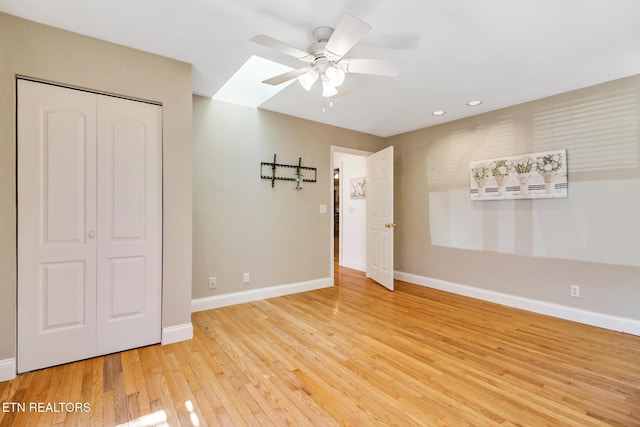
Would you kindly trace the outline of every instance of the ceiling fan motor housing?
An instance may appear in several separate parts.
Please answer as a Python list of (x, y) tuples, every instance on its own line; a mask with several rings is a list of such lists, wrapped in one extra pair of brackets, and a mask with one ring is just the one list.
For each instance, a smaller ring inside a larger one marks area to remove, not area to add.
[(326, 26), (322, 26), (315, 28), (312, 33), (313, 39), (319, 42), (327, 42), (330, 38), (334, 31), (334, 29), (330, 27)]
[(332, 61), (340, 60), (340, 56), (332, 57), (332, 53), (326, 50), (326, 46), (329, 40), (334, 32), (334, 28), (323, 26), (322, 27), (318, 27), (312, 32), (313, 36), (316, 41), (309, 46), (307, 51), (317, 59), (322, 58), (326, 58)]

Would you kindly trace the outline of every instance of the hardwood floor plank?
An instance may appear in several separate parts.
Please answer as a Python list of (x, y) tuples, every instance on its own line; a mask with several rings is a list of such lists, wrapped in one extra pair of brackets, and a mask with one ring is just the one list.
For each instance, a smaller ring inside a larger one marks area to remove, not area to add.
[(0, 413), (0, 426), (117, 425), (128, 422), (132, 425), (315, 426), (368, 426), (387, 425), (410, 426), (491, 426), (495, 425), (558, 426), (640, 426), (640, 338), (544, 316), (398, 281), (392, 293), (353, 270), (336, 267), (336, 287), (193, 313), (194, 339), (165, 346), (152, 346), (20, 375), (14, 380), (0, 384), (2, 402), (88, 402), (92, 412)]
[(162, 374), (162, 372), (157, 355), (157, 351), (155, 346), (151, 346), (138, 349), (140, 361), (140, 372), (141, 380), (136, 384), (141, 384), (140, 387), (144, 384), (144, 389), (146, 390), (149, 409), (153, 409), (151, 403), (160, 400), (160, 391), (157, 386), (156, 377)]
[(151, 410), (150, 401), (152, 400), (149, 396), (147, 386), (147, 382), (144, 377), (144, 368), (141, 363), (140, 358), (140, 350), (133, 350), (134, 355), (133, 362), (130, 366), (132, 373), (132, 379), (135, 386), (134, 390), (138, 395), (137, 400), (139, 407), (140, 413), (149, 413)]
[(122, 371), (122, 375), (124, 388), (124, 394), (128, 396), (137, 391), (137, 387), (134, 376), (134, 359), (137, 354), (137, 350), (131, 350), (120, 353), (120, 362)]
[(106, 357), (102, 357), (103, 361), (103, 391), (106, 392), (113, 391), (113, 377), (112, 358), (107, 356)]
[(116, 426), (115, 409), (115, 403), (114, 394), (112, 390), (104, 392), (102, 399), (103, 403), (102, 408), (102, 421), (103, 425), (108, 426)]
[(119, 354), (106, 356), (112, 359), (114, 369), (113, 376), (113, 395), (115, 419), (116, 424), (120, 424), (125, 423), (128, 419), (128, 406), (127, 398), (124, 387), (124, 380), (120, 362)]
[(193, 397), (189, 393), (185, 396), (178, 378), (173, 374), (179, 370), (175, 356), (173, 352), (177, 346), (173, 346), (171, 349), (164, 348), (161, 350), (164, 356), (159, 359), (163, 370), (163, 375), (168, 393), (162, 395), (163, 404), (166, 406), (170, 403), (171, 412), (177, 416), (177, 425), (190, 425), (190, 419), (189, 412), (185, 406), (185, 402)]
[(104, 368), (104, 357), (98, 357), (93, 359), (94, 368), (93, 369), (93, 375), (91, 381), (91, 398), (84, 402), (90, 404), (90, 420), (89, 425), (92, 427), (97, 427), (102, 425), (102, 416), (104, 408), (103, 392), (104, 387), (103, 383), (104, 377), (103, 378)]

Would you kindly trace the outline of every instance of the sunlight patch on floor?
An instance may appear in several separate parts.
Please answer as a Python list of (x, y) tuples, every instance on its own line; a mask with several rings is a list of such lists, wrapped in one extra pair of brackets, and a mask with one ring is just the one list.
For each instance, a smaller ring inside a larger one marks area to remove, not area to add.
[(116, 427), (146, 427), (155, 426), (168, 427), (167, 420), (167, 415), (164, 410), (160, 410), (153, 413), (146, 415), (142, 416), (138, 418), (119, 425)]

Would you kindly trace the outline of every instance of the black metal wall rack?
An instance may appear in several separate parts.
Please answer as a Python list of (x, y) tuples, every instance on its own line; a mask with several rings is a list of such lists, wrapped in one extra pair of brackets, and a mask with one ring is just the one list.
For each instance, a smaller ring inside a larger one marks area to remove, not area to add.
[[(312, 167), (301, 166), (302, 157), (300, 157), (297, 165), (280, 164), (276, 162), (276, 154), (274, 154), (273, 162), (261, 162), (261, 179), (271, 179), (271, 186), (275, 187), (275, 180), (296, 181), (295, 176), (277, 176), (277, 168), (285, 168), (296, 169), (296, 171), (311, 171), (313, 174), (313, 178), (309, 178), (303, 177), (303, 182), (317, 182), (317, 169)], [(265, 168), (270, 168), (271, 174), (265, 174)]]

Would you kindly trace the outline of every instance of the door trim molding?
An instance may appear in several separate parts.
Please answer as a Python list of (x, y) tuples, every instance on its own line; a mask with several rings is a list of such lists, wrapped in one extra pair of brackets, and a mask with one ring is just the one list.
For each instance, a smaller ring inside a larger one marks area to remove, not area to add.
[(16, 75), (16, 81), (21, 80), (50, 85), (68, 89), (81, 91), (99, 95), (109, 96), (110, 97), (124, 99), (132, 101), (150, 104), (159, 106), (163, 106), (161, 102), (128, 96), (121, 95), (109, 92), (103, 91), (62, 83), (31, 77), (23, 75)]
[[(329, 179), (329, 200), (332, 200), (329, 218), (330, 220), (330, 245), (329, 249), (330, 271), (330, 276), (331, 284), (333, 285), (335, 271), (334, 262), (334, 241), (335, 231), (333, 213), (335, 209), (333, 200), (334, 196), (333, 192), (334, 190), (334, 179)], [(370, 156), (373, 152), (334, 145), (330, 145), (330, 167), (331, 175), (333, 175), (333, 171), (336, 166), (334, 163), (334, 153), (342, 153), (356, 155), (364, 157)], [(339, 219), (340, 227), (343, 223), (342, 208), (339, 213)], [(339, 236), (339, 244), (342, 244), (342, 233)], [(366, 263), (363, 271), (366, 271)]]

